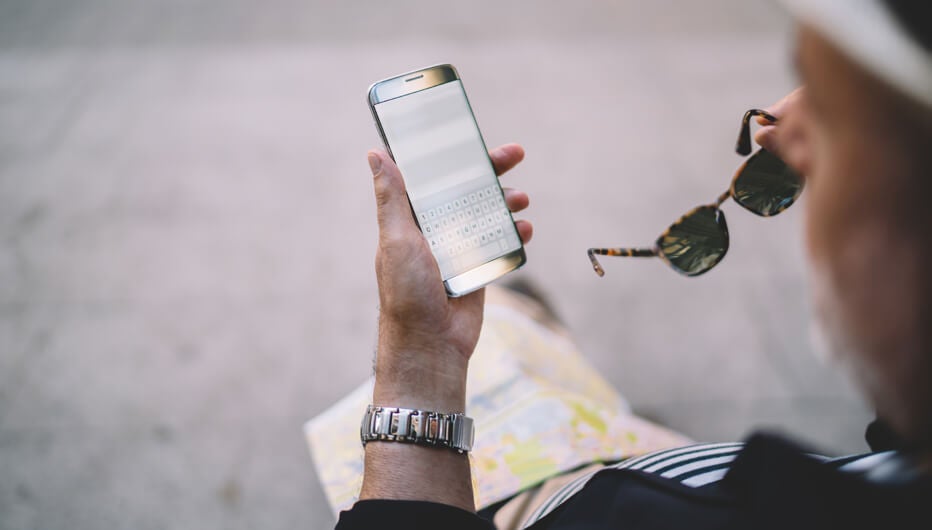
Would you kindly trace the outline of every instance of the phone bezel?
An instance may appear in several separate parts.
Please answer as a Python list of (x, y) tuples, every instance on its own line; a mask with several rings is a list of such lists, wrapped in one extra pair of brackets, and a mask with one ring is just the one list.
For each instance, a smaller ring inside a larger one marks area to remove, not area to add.
[[(456, 69), (451, 64), (441, 64), (415, 70), (376, 82), (369, 87), (367, 100), (376, 128), (389, 155), (394, 157), (375, 109), (375, 105), (453, 81), (461, 80)], [(519, 248), (442, 282), (449, 297), (459, 297), (477, 290), (506, 274), (523, 266), (527, 262), (523, 244), (519, 237)], [(470, 114), (479, 131), (479, 126), (464, 90), (464, 94)], [(484, 152), (489, 153), (480, 129), (480, 140), (483, 144)], [(409, 206), (416, 223), (420, 226), (409, 198)], [(496, 178), (496, 186), (504, 200), (504, 192)], [(514, 226), (514, 219), (509, 210), (509, 218)], [(490, 158), (487, 163), (495, 170)]]

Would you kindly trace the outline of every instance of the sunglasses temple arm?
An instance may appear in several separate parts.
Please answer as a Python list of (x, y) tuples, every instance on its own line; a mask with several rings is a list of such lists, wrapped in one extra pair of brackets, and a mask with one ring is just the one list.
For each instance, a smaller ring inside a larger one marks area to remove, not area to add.
[(654, 257), (658, 255), (657, 249), (610, 248), (589, 248), (587, 253), (595, 271), (600, 277), (604, 275), (604, 271), (597, 259), (595, 255), (631, 257)]

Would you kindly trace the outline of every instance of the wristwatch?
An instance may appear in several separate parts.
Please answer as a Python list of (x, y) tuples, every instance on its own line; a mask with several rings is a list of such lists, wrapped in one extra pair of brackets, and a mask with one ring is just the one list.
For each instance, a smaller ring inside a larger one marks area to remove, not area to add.
[(361, 422), (360, 435), (363, 446), (369, 441), (392, 441), (412, 443), (423, 445), (449, 448), (461, 453), (471, 451), (474, 440), (474, 426), (473, 419), (460, 413), (449, 414), (413, 409), (386, 407), (368, 405)]

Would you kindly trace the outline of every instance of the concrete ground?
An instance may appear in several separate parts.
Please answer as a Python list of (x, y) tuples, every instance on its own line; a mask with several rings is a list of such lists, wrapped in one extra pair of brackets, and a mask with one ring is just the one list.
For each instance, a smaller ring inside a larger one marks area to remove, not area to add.
[(754, 217), (732, 203), (725, 206), (732, 235), (731, 253), (717, 270), (699, 279), (680, 278), (656, 260), (605, 259), (606, 277), (595, 277), (584, 254), (588, 246), (649, 244), (677, 216), (723, 191), (740, 160), (732, 150), (742, 111), (769, 103), (792, 88), (790, 23), (768, 0), (524, 2), (320, 1), (170, 0), (161, 2), (0, 0), (0, 529), (185, 528), (328, 528), (333, 524), (302, 438), (301, 425), (362, 381), (369, 373), (378, 303), (372, 266), (377, 228), (365, 150), (379, 143), (364, 100), (366, 86), (376, 79), (434, 62), (457, 64), (489, 145), (516, 140), (526, 145), (528, 159), (505, 180), (530, 192), (536, 232), (524, 274), (545, 289), (586, 353), (640, 412), (701, 440), (732, 440), (762, 426), (792, 432), (830, 453), (865, 450), (861, 434), (870, 414), (844, 381), (810, 355), (801, 206), (771, 220)]

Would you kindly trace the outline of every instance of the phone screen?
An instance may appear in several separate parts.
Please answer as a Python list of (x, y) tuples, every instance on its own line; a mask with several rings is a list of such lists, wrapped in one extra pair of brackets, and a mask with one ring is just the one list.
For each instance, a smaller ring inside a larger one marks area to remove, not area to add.
[(437, 260), (442, 278), (446, 280), (520, 248), (521, 243), (468, 102), (461, 81), (455, 80), (377, 104), (374, 108), (393, 156), (404, 178), (408, 195), (420, 227)]

